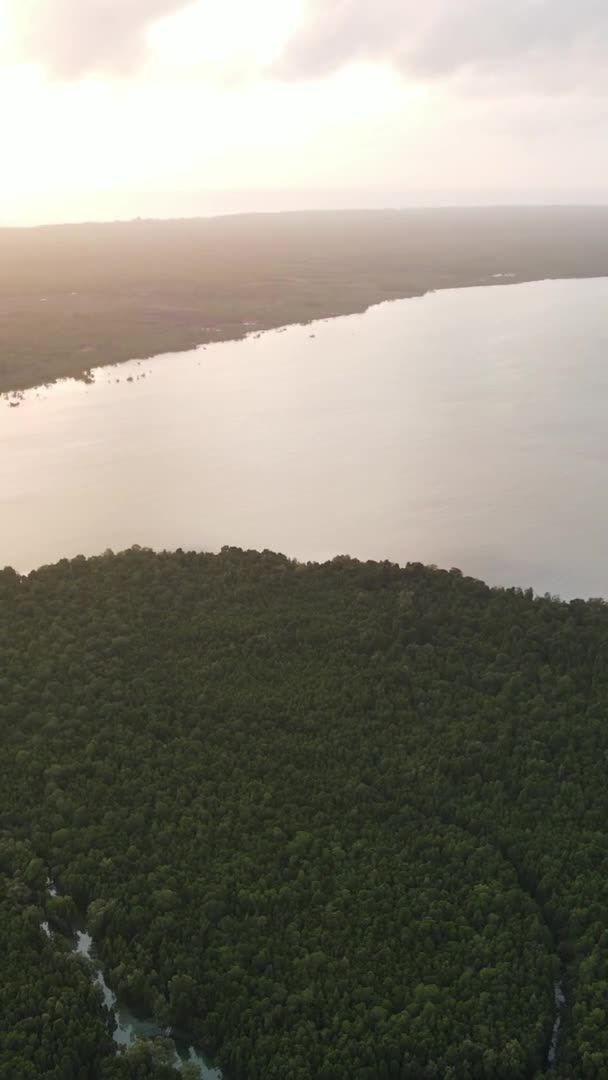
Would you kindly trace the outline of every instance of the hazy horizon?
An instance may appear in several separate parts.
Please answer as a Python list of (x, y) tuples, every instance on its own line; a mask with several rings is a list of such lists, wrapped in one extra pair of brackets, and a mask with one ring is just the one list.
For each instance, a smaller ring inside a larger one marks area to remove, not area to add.
[(478, 209), (513, 209), (558, 207), (569, 208), (608, 208), (608, 192), (563, 192), (547, 193), (523, 192), (515, 194), (465, 192), (416, 194), (400, 199), (380, 192), (375, 194), (348, 193), (311, 193), (262, 191), (240, 192), (216, 192), (192, 193), (187, 198), (149, 193), (131, 198), (119, 197), (115, 200), (107, 199), (96, 203), (94, 212), (87, 214), (87, 203), (83, 202), (81, 210), (74, 210), (74, 201), (69, 201), (63, 209), (47, 210), (46, 216), (31, 215), (13, 220), (0, 214), (0, 228), (34, 228), (49, 225), (125, 222), (140, 220), (178, 220), (262, 214), (282, 214), (314, 212), (383, 211)]
[(328, 7), (319, 0), (225, 0), (221, 5), (197, 0), (0, 0), (0, 86), (11, 107), (4, 117), (0, 223), (8, 225), (295, 210), (430, 206), (608, 203), (608, 147), (603, 137), (608, 100), (604, 61), (608, 11), (592, 0), (573, 6), (565, 0), (514, 0), (508, 7), (495, 0), (465, 0), (457, 6), (446, 0), (433, 0), (423, 8), (397, 0), (337, 0)]

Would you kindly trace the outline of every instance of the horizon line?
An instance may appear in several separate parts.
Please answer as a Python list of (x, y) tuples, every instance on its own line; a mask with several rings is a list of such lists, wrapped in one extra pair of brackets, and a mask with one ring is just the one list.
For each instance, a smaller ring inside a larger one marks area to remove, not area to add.
[(579, 201), (565, 202), (518, 202), (472, 203), (448, 202), (439, 205), (431, 203), (377, 206), (327, 207), (305, 207), (297, 209), (263, 210), (239, 210), (210, 213), (165, 216), (161, 215), (106, 218), (82, 218), (57, 221), (42, 221), (26, 224), (0, 223), (0, 231), (19, 231), (86, 226), (181, 223), (222, 220), (229, 218), (276, 217), (290, 217), (317, 214), (322, 215), (372, 214), (464, 211), (483, 212), (502, 210), (516, 211), (545, 210), (608, 211), (608, 197), (605, 202), (592, 203)]

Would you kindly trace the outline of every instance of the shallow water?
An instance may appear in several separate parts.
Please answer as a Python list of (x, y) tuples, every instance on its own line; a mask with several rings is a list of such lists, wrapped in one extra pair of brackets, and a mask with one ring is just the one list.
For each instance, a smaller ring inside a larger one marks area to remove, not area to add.
[[(75, 951), (91, 960), (95, 967), (95, 981), (102, 991), (106, 1007), (113, 1013), (116, 1027), (113, 1032), (114, 1043), (122, 1047), (128, 1047), (141, 1038), (152, 1038), (167, 1034), (153, 1018), (144, 1018), (136, 1016), (133, 1012), (118, 1001), (115, 994), (108, 986), (100, 969), (96, 966), (92, 938), (88, 933), (80, 931), (76, 935)], [(179, 1045), (176, 1059), (176, 1069), (186, 1061), (198, 1064), (201, 1080), (221, 1080), (221, 1072), (211, 1066), (191, 1046)]]
[[(178, 1071), (184, 1063), (191, 1062), (198, 1066), (201, 1080), (222, 1080), (222, 1072), (209, 1064), (191, 1045), (176, 1038), (169, 1029), (163, 1030), (152, 1017), (139, 1017), (122, 1003), (118, 999), (106, 982), (97, 959), (92, 936), (87, 931), (77, 930), (73, 938), (73, 951), (90, 961), (93, 981), (100, 987), (106, 1008), (112, 1013), (114, 1021), (113, 1040), (119, 1047), (129, 1047), (139, 1039), (169, 1036), (175, 1045), (175, 1067)], [(51, 897), (59, 896), (59, 892), (56, 884), (51, 878), (47, 878), (46, 887), (47, 894)], [(49, 922), (45, 920), (41, 923), (41, 928), (47, 937), (52, 938), (54, 934), (50, 927)]]
[(191, 352), (96, 371), (94, 385), (69, 381), (26, 394), (18, 408), (0, 400), (0, 562), (24, 570), (64, 557), (140, 545), (214, 550), (224, 544), (280, 550), (301, 559), (323, 559), (338, 554), (455, 566), (494, 583), (528, 586), (569, 597), (608, 594), (605, 552), (608, 541), (608, 501), (604, 496), (608, 471), (608, 278), (453, 290), (378, 306), (362, 314), (213, 345)]

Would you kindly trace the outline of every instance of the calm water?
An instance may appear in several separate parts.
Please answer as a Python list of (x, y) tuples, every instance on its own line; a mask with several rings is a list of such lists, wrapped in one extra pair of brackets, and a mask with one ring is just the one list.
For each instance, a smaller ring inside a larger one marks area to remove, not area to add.
[(337, 553), (454, 565), (494, 583), (517, 584), (568, 596), (607, 595), (608, 499), (608, 278), (445, 291), (422, 298), (381, 305), (361, 314), (95, 372), (95, 385), (68, 382), (27, 394), (17, 409), (0, 400), (0, 562), (24, 570), (63, 557), (141, 545), (212, 550), (224, 544), (281, 550), (300, 559), (324, 559)]

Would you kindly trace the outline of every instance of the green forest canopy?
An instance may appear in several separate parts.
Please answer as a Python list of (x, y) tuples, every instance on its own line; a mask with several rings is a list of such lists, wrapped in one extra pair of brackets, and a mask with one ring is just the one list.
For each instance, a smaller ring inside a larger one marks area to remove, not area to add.
[[(296, 563), (280, 555), (227, 548), (217, 555), (136, 550), (64, 561), (21, 578), (9, 568), (0, 573), (0, 1080), (101, 1080), (174, 1077), (161, 1040), (117, 1053), (99, 989), (63, 934), (45, 935), (43, 921), (64, 932), (86, 918), (108, 981), (121, 998), (189, 1036), (220, 1064), (229, 1080), (409, 1080), (542, 1077), (547, 1070), (556, 981), (564, 986), (567, 1004), (553, 1077), (608, 1078), (608, 847), (608, 726), (608, 607), (599, 601), (565, 603), (514, 589), (493, 589), (456, 571), (337, 558), (323, 565)], [(61, 897), (48, 896), (47, 878), (59, 883)]]

